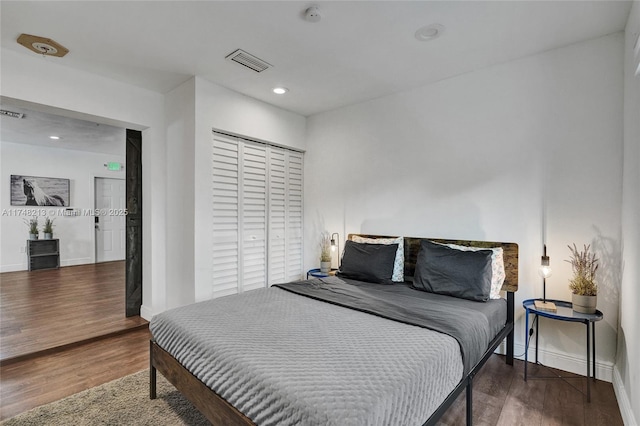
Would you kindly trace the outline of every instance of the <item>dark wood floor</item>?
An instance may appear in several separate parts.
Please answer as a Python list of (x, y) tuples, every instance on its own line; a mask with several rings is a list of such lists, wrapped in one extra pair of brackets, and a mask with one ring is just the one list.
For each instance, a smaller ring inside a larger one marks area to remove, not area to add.
[(146, 325), (146, 321), (138, 316), (125, 318), (125, 261), (103, 263), (65, 267), (55, 270), (27, 271), (12, 272), (0, 274), (0, 363), (2, 364), (20, 357), (62, 347), (76, 342), (103, 336)]
[(148, 368), (149, 364), (149, 331), (145, 328), (75, 346), (31, 359), (14, 362), (0, 367), (0, 421), (9, 418), (35, 407), (58, 400), (82, 391)]
[[(141, 327), (125, 334), (117, 334), (101, 339), (90, 339), (84, 343), (68, 344), (61, 349), (41, 352), (36, 356), (9, 359), (0, 365), (0, 419), (6, 419), (29, 409), (70, 395), (132, 373), (148, 368), (148, 341), (150, 336), (145, 321)], [(612, 384), (600, 381), (591, 384), (591, 403), (586, 403), (586, 382), (582, 377), (554, 370), (558, 374), (570, 377), (565, 381), (560, 379), (523, 381), (523, 361), (516, 360), (514, 367), (506, 365), (503, 356), (493, 355), (474, 379), (474, 425), (623, 425)], [(57, 287), (68, 288), (80, 302), (77, 311), (82, 311), (93, 295), (97, 299), (102, 299), (101, 290), (109, 292), (108, 285), (86, 285), (93, 288), (93, 293), (79, 290), (77, 281), (97, 273), (97, 269), (104, 267), (120, 268), (115, 264), (102, 264), (81, 274), (82, 267), (63, 268), (54, 272), (53, 276), (72, 276), (76, 285)], [(19, 334), (58, 345), (68, 339), (60, 337), (54, 339), (36, 336), (31, 329), (17, 334), (18, 319), (5, 312), (5, 307), (12, 309), (5, 296), (5, 287), (9, 281), (13, 285), (21, 280), (9, 273), (0, 275), (2, 290), (2, 324), (4, 332), (5, 317), (14, 324), (6, 338), (15, 342)], [(69, 330), (84, 327), (68, 324), (75, 321), (65, 312), (52, 313), (42, 326), (65, 335)], [(441, 425), (465, 425), (465, 398), (463, 393), (442, 419)], [(46, 304), (46, 298), (40, 296), (35, 283), (44, 281), (43, 288), (53, 287), (42, 271), (21, 285), (31, 288), (22, 292), (33, 295), (38, 304)], [(25, 301), (21, 309), (14, 308), (13, 312), (42, 315), (40, 311), (56, 312), (49, 308), (28, 308)], [(102, 315), (122, 319), (124, 302), (111, 303), (116, 313)], [(531, 365), (531, 375), (549, 375), (542, 367)], [(94, 315), (89, 312), (87, 323), (89, 328), (97, 329)], [(69, 299), (52, 288), (49, 298)], [(3, 333), (1, 342), (3, 352), (16, 352), (7, 347)], [(119, 297), (105, 295), (104, 300)], [(12, 280), (4, 281), (8, 275)], [(68, 306), (66, 310), (77, 310)]]
[[(562, 371), (529, 364), (529, 374), (536, 376), (560, 375), (569, 379), (529, 379), (526, 383), (523, 379), (524, 361), (516, 360), (513, 367), (505, 364), (503, 356), (493, 355), (474, 379), (473, 394), (473, 421), (475, 426), (496, 425), (504, 426), (573, 425), (577, 426), (582, 425), (622, 426), (623, 422), (615, 396), (612, 384), (598, 380), (591, 383), (591, 403), (586, 403), (586, 381), (584, 377)], [(440, 424), (445, 425), (464, 425), (466, 417), (464, 392), (444, 416)]]
[(150, 336), (147, 321), (139, 317), (125, 318), (125, 287), (124, 283), (125, 261), (59, 268), (58, 270), (10, 272), (0, 274), (0, 419), (11, 417), (21, 412), (141, 370), (148, 367), (148, 341)]

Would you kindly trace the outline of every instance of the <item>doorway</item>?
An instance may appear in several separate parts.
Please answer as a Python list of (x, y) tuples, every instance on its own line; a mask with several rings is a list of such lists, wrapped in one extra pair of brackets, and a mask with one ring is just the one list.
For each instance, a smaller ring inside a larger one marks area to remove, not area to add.
[(96, 262), (105, 262), (121, 260), (125, 260), (125, 243), (126, 239), (125, 226), (126, 203), (125, 202), (125, 179), (95, 177), (94, 181), (95, 191), (94, 209), (95, 217), (95, 255)]
[[(23, 115), (23, 120), (3, 117), (2, 130), (3, 140), (10, 140), (14, 143), (32, 147), (32, 152), (40, 152), (38, 146), (43, 144), (47, 149), (58, 148), (79, 152), (88, 151), (90, 155), (101, 155), (108, 160), (124, 156), (125, 174), (117, 177), (124, 178), (125, 193), (124, 206), (126, 214), (119, 219), (124, 219), (124, 236), (118, 240), (117, 235), (113, 235), (113, 248), (120, 249), (124, 242), (125, 252), (124, 257), (120, 254), (102, 257), (102, 253), (97, 256), (95, 240), (103, 237), (96, 238), (95, 218), (83, 222), (81, 230), (69, 222), (75, 219), (65, 217), (59, 219), (56, 231), (65, 239), (63, 243), (72, 256), (67, 256), (69, 263), (63, 266), (73, 266), (86, 263), (105, 262), (110, 259), (119, 259), (126, 264), (125, 305), (126, 316), (139, 316), (142, 296), (142, 131), (129, 129), (126, 123), (49, 106), (0, 96), (0, 105)], [(72, 197), (70, 208), (76, 210), (99, 207), (95, 202), (95, 177), (102, 176), (110, 178), (115, 176), (105, 176), (101, 161), (88, 160), (77, 163), (79, 172), (72, 176), (71, 188), (82, 192), (84, 198)], [(61, 156), (59, 169), (69, 168), (76, 171), (75, 164), (68, 164), (67, 157)], [(8, 264), (17, 265), (23, 262), (22, 256), (15, 255)], [(63, 134), (62, 138), (52, 145), (49, 134)], [(20, 252), (19, 241), (7, 253), (24, 253), (24, 247)], [(98, 219), (102, 221), (101, 226), (106, 226), (107, 215)], [(109, 246), (110, 242), (103, 239), (101, 247)], [(78, 216), (78, 211), (69, 216)], [(92, 242), (86, 246), (87, 239)], [(87, 182), (85, 176), (91, 176)], [(7, 261), (3, 255), (3, 263)], [(13, 238), (18, 241), (23, 239)]]

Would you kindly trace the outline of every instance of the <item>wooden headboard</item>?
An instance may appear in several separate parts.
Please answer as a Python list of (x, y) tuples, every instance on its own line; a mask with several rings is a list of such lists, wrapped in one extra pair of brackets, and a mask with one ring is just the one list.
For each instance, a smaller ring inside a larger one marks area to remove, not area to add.
[[(415, 265), (420, 247), (421, 240), (428, 240), (439, 243), (454, 244), (472, 247), (488, 248), (503, 247), (503, 258), (506, 277), (502, 289), (503, 291), (514, 292), (518, 290), (518, 245), (514, 243), (462, 240), (452, 240), (432, 238), (404, 237), (405, 271), (405, 276), (413, 276), (415, 271)], [(367, 238), (398, 238), (393, 236), (386, 236), (362, 234), (349, 234), (347, 239), (351, 240), (354, 235)]]

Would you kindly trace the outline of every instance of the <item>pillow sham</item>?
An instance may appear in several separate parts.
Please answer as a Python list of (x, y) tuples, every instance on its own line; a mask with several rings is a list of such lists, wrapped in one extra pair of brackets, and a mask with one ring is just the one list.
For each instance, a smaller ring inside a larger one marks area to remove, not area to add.
[(467, 251), (459, 250), (426, 240), (422, 240), (417, 258), (413, 286), (419, 290), (472, 300), (485, 302), (489, 299), (491, 287), (491, 257), (493, 252), (489, 250)]
[(358, 243), (351, 241), (346, 241), (342, 261), (337, 275), (341, 277), (376, 283), (393, 284), (392, 278), (393, 268), (397, 250), (397, 244), (388, 244), (390, 245), (378, 244)]
[(394, 262), (394, 268), (392, 277), (392, 281), (397, 282), (404, 282), (404, 237), (390, 238), (369, 238), (353, 235), (351, 240), (357, 243), (379, 244), (383, 244), (387, 245), (392, 244), (398, 244), (396, 255)]
[(441, 244), (458, 250), (469, 251), (492, 250), (491, 263), (492, 261), (492, 275), (491, 284), (490, 299), (500, 299), (501, 295), (500, 294), (506, 275), (504, 264), (503, 247), (489, 248), (484, 248), (464, 246), (453, 244)]

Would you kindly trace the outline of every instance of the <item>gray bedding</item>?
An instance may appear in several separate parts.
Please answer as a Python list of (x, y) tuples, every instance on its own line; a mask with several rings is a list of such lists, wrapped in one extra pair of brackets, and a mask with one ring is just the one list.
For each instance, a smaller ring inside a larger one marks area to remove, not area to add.
[(458, 342), (462, 352), (465, 375), (479, 361), (494, 337), (504, 326), (506, 321), (506, 302), (502, 299), (479, 303), (474, 301), (415, 290), (407, 284), (386, 285), (369, 283), (346, 279), (342, 280), (334, 277), (329, 277), (323, 279), (281, 284), (275, 286), (291, 292), (338, 305), (355, 309), (385, 318), (438, 331), (455, 338)]
[[(456, 339), (440, 332), (329, 303), (325, 303), (275, 287), (220, 298), (167, 311), (154, 317), (149, 326), (158, 345), (167, 351), (195, 376), (259, 425), (418, 425), (424, 422), (463, 377), (463, 364), (460, 345)], [(324, 283), (314, 279), (312, 286), (330, 288), (340, 284), (331, 279)], [(353, 282), (355, 294), (367, 287)], [(390, 285), (377, 291), (392, 292)]]

